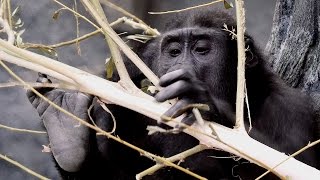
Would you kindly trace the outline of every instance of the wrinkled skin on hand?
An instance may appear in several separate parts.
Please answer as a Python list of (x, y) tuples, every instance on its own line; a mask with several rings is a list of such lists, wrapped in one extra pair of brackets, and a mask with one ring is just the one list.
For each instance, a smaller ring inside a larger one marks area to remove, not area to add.
[[(89, 148), (89, 128), (81, 124), (77, 121), (54, 107), (36, 95), (32, 91), (28, 90), (27, 93), (28, 99), (37, 111), (43, 122), (48, 134), (51, 150), (56, 161), (61, 168), (69, 172), (75, 172), (80, 170), (88, 154)], [(42, 88), (38, 91), (50, 100), (67, 111), (88, 122), (88, 117), (87, 110), (91, 103), (92, 97), (80, 92), (66, 92), (60, 89)], [(38, 82), (51, 82), (45, 75), (41, 74), (37, 81)]]

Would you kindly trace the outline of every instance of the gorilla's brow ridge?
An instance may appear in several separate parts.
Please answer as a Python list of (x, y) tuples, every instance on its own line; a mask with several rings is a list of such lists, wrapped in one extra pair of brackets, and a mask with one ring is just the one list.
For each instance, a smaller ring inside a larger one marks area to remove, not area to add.
[(166, 44), (172, 42), (179, 41), (183, 39), (185, 37), (197, 39), (202, 39), (214, 37), (225, 37), (225, 32), (217, 28), (210, 28), (197, 27), (193, 28), (189, 28), (175, 29), (167, 32), (163, 34), (163, 38), (160, 40), (160, 44)]

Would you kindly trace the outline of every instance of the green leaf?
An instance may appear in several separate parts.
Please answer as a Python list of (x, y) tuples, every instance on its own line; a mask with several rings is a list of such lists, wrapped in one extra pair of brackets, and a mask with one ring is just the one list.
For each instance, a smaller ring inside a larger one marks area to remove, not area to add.
[(115, 68), (115, 64), (112, 58), (108, 58), (106, 61), (106, 73), (107, 79), (111, 79), (113, 75), (114, 71), (116, 67)]
[(234, 7), (232, 3), (229, 3), (225, 0), (224, 1), (224, 5), (225, 9), (229, 9)]

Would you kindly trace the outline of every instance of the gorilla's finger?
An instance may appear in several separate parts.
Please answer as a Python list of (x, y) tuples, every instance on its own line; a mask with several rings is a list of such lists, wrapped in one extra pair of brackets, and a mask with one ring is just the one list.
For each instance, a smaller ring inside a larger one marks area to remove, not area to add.
[(190, 89), (190, 83), (181, 80), (181, 81), (176, 82), (168, 86), (163, 89), (158, 93), (156, 94), (155, 99), (159, 102), (164, 102), (164, 101), (178, 97), (182, 95)]
[(160, 78), (159, 85), (163, 87), (167, 86), (179, 80), (189, 80), (191, 77), (192, 76), (190, 72), (184, 69), (178, 69), (180, 70), (176, 70), (168, 73), (164, 75)]
[[(193, 113), (189, 113), (186, 115), (187, 116), (183, 118), (181, 122), (181, 123), (185, 124), (189, 126), (193, 124), (196, 120), (195, 115), (194, 117)], [(182, 125), (179, 125), (175, 128), (183, 129), (186, 127)]]
[(47, 75), (39, 72), (38, 74), (38, 78), (36, 82), (47, 83), (51, 83), (53, 82), (49, 79), (48, 79)]
[[(52, 83), (52, 81), (46, 76), (48, 75), (39, 72), (38, 74), (38, 78), (37, 78), (36, 82), (43, 83)], [(54, 89), (50, 87), (44, 87), (42, 88), (36, 88), (36, 89), (39, 93), (44, 94)]]
[(182, 99), (180, 100), (174, 104), (171, 108), (164, 113), (164, 115), (168, 117), (175, 118), (183, 114), (184, 112), (179, 111), (179, 110), (188, 105), (188, 100), (184, 99)]
[[(38, 74), (38, 78), (37, 78), (36, 82), (43, 83), (51, 83), (53, 82), (49, 79), (48, 79), (47, 75), (39, 72)], [(26, 94), (28, 98), (31, 103), (34, 101), (37, 96), (33, 93), (34, 92), (28, 89), (26, 93)], [(39, 93), (44, 94), (52, 90), (54, 88), (50, 88), (46, 87), (44, 88), (35, 88)]]

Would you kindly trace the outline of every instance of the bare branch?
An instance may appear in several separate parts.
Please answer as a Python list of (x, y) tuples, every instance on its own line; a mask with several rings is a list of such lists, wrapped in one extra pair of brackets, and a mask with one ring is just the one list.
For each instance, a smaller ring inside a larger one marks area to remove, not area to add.
[[(72, 90), (77, 90), (79, 91), (78, 87), (73, 86), (68, 84), (58, 83), (45, 83), (31, 82), (27, 82), (27, 84), (28, 84), (34, 88), (40, 88), (44, 87), (55, 88), (67, 89)], [(24, 86), (24, 85), (18, 82), (10, 82), (6, 83), (0, 83), (0, 88), (7, 88), (17, 86)], [(1, 51), (0, 53), (1, 55)]]
[(73, 80), (61, 74), (56, 72), (57, 71), (52, 70), (40, 65), (30, 62), (27, 61), (17, 57), (11, 55), (2, 51), (0, 51), (0, 54), (1, 58), (6, 59), (7, 62), (18, 64), (20, 66), (27, 68), (32, 69), (37, 72), (43, 72), (46, 74), (61, 80), (65, 82), (67, 82), (71, 84), (76, 84)]
[(248, 133), (252, 130), (252, 121), (251, 116), (249, 103), (248, 94), (246, 86), (246, 83), (245, 86), (245, 100), (247, 109), (248, 117), (249, 124)]
[[(102, 33), (102, 29), (101, 28), (86, 34), (82, 36), (72, 40), (59, 43), (58, 44), (48, 45), (36, 44), (26, 43), (20, 48), (34, 48), (43, 47), (52, 48), (57, 48), (73, 44), (77, 42), (79, 42), (89, 38), (100, 33)], [(136, 28), (136, 23), (129, 19), (125, 17), (122, 17), (111, 23), (110, 24), (111, 27), (115, 26), (121, 23), (128, 24), (126, 25), (135, 26)], [(144, 27), (140, 26), (138, 26), (142, 28)], [(141, 29), (144, 30), (146, 29)]]
[(151, 34), (149, 35), (157, 36), (161, 34), (156, 30), (158, 29), (154, 29), (150, 27), (140, 19), (134, 15), (130, 13), (122, 8), (114, 4), (107, 0), (100, 0), (101, 3), (124, 14), (126, 16), (131, 18), (136, 21), (141, 25), (138, 26), (142, 26), (145, 30), (146, 34)]
[(244, 118), (244, 101), (245, 73), (245, 43), (244, 39), (245, 25), (245, 17), (244, 4), (243, 0), (237, 0), (235, 1), (236, 5), (237, 23), (237, 36), (238, 56), (238, 65), (237, 82), (237, 86), (236, 107), (236, 119), (235, 128), (245, 133)]
[[(112, 58), (110, 60), (114, 61), (121, 81), (123, 81), (124, 84), (122, 85), (127, 86), (126, 89), (134, 89), (137, 91), (139, 91), (139, 89), (135, 86), (130, 77), (123, 61), (120, 51), (118, 47), (108, 34), (105, 34), (106, 40), (110, 50)], [(109, 28), (111, 29), (111, 26), (110, 26), (103, 10), (100, 4), (99, 0), (93, 0), (93, 5), (97, 11), (97, 12), (102, 21), (103, 20), (108, 27)]]
[(279, 163), (275, 166), (270, 169), (257, 178), (255, 179), (258, 180), (260, 179), (269, 173), (274, 171), (273, 170), (290, 159), (291, 158), (292, 158), (298, 155), (308, 149), (320, 143), (320, 139), (315, 141), (311, 143), (310, 143), (296, 152), (291, 155), (284, 160)]
[[(173, 162), (180, 161), (188, 157), (193, 155), (206, 149), (208, 149), (209, 148), (203, 145), (198, 145), (194, 147), (185, 151), (175, 155), (169, 158), (166, 158), (167, 161)], [(155, 165), (140, 173), (136, 175), (136, 179), (139, 180), (143, 178), (145, 176), (150, 175), (162, 168), (166, 166), (163, 164), (159, 164), (159, 163)]]
[(18, 162), (11, 159), (6, 156), (5, 156), (1, 154), (0, 153), (0, 158), (20, 168), (30, 174), (40, 179), (45, 180), (49, 180), (49, 179), (35, 172), (19, 163)]
[(225, 1), (226, 0), (216, 0), (218, 1), (214, 1), (209, 3), (199, 5), (186, 8), (177, 10), (166, 11), (162, 12), (149, 12), (149, 14), (160, 15), (158, 14), (163, 14), (176, 13), (185, 11), (194, 9), (207, 6), (217, 3)]
[(30, 133), (37, 134), (48, 134), (44, 131), (38, 131), (25, 129), (15, 128), (7, 126), (0, 124), (0, 128), (3, 128), (11, 131), (20, 132)]

